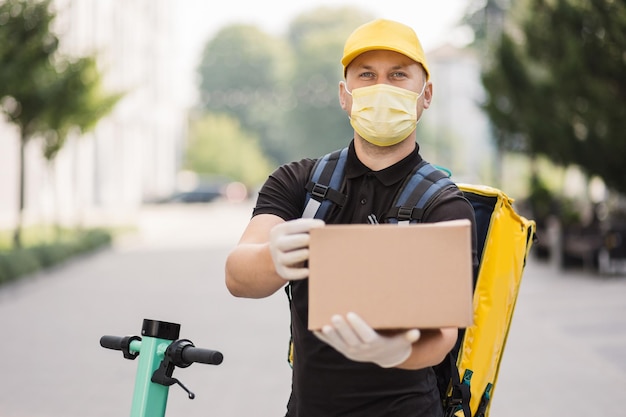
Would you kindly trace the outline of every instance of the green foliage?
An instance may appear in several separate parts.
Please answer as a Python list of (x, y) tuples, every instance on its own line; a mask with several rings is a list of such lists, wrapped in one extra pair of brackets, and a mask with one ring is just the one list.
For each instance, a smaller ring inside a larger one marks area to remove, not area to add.
[(626, 172), (623, 168), (623, 159), (626, 154), (626, 142), (623, 137), (626, 126), (626, 85), (624, 52), (626, 48), (626, 5), (623, 1), (601, 0), (528, 0), (525, 9), (527, 13), (519, 24), (520, 31), (504, 34), (494, 56), (491, 67), (484, 75), (484, 83), (488, 93), (488, 99), (485, 107), (500, 134), (501, 144), (507, 149), (520, 150), (537, 155), (543, 155), (562, 165), (576, 164), (590, 176), (597, 175), (611, 188), (622, 193), (626, 192)]
[(51, 60), (58, 48), (58, 39), (50, 30), (54, 16), (48, 11), (50, 0), (36, 2), (23, 0), (5, 0), (0, 6), (0, 110), (8, 116), (9, 120), (19, 126), (23, 138), (27, 139), (38, 132), (46, 129), (46, 110), (55, 104), (51, 93), (56, 73)]
[(295, 58), (295, 68), (290, 83), (293, 87), (293, 106), (288, 110), (286, 128), (290, 133), (288, 142), (284, 144), (290, 151), (290, 159), (298, 159), (304, 157), (315, 157), (346, 145), (353, 135), (346, 113), (339, 107), (338, 96), (339, 81), (343, 79), (342, 67), (340, 63), (345, 40), (355, 27), (371, 19), (369, 15), (352, 8), (331, 9), (322, 7), (300, 15), (290, 25), (287, 37)]
[(41, 266), (35, 254), (31, 251), (27, 249), (16, 249), (9, 252), (0, 252), (0, 284), (10, 281), (25, 275), (33, 273), (39, 270)]
[(287, 86), (284, 82), (292, 61), (289, 50), (280, 40), (270, 36), (254, 26), (236, 24), (225, 27), (205, 46), (198, 72), (200, 79), (200, 108), (205, 111), (225, 113), (237, 118), (246, 130), (253, 131), (258, 135), (264, 149), (272, 158), (280, 158), (283, 154), (280, 142), (281, 131), (274, 126), (281, 124), (282, 108), (288, 104), (285, 98)]
[(344, 40), (355, 27), (371, 18), (359, 10), (352, 8), (319, 8), (303, 14), (294, 19), (284, 39), (272, 37), (254, 27), (243, 25), (232, 25), (223, 29), (206, 44), (198, 71), (200, 82), (201, 111), (226, 113), (237, 118), (243, 129), (257, 134), (261, 150), (277, 163), (282, 163), (305, 156), (317, 156), (346, 144), (352, 133), (347, 117), (338, 105), (338, 82), (342, 77), (340, 61)]
[(243, 183), (249, 186), (254, 186), (265, 180), (273, 165), (264, 155), (260, 149), (257, 137), (243, 130), (238, 121), (234, 117), (224, 114), (207, 113), (199, 119), (191, 122), (185, 167), (200, 174), (206, 174), (223, 175)]
[(87, 253), (104, 246), (108, 246), (112, 240), (112, 235), (108, 231), (100, 229), (91, 229), (79, 231), (64, 231), (61, 239), (53, 241), (40, 240), (36, 243), (17, 249), (0, 249), (0, 284), (16, 279), (59, 264), (77, 255)]
[(50, 142), (46, 148), (45, 156), (52, 159), (70, 129), (77, 128), (83, 131), (92, 129), (99, 120), (110, 111), (121, 96), (120, 94), (105, 94), (102, 88), (101, 75), (98, 71), (94, 57), (68, 58), (60, 56), (58, 52), (59, 38), (50, 30), (56, 15), (50, 10), (51, 0), (30, 1), (26, 0), (4, 0), (0, 5), (0, 77), (0, 110), (21, 129), (22, 141), (27, 140), (38, 134), (57, 138), (56, 145)]
[(102, 74), (98, 71), (96, 59), (92, 57), (83, 57), (66, 63), (55, 82), (53, 94), (56, 105), (47, 110), (47, 122), (50, 129), (45, 133), (44, 154), (47, 160), (52, 160), (63, 146), (68, 135), (74, 129), (83, 133), (94, 129), (100, 119), (108, 114), (122, 97), (121, 93), (110, 94), (105, 92), (102, 85)]

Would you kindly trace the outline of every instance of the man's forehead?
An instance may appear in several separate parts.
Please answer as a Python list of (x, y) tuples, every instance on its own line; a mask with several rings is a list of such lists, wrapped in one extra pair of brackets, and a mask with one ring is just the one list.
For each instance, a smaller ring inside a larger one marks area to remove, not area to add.
[(417, 62), (410, 58), (402, 54), (393, 51), (383, 50), (372, 50), (364, 53), (356, 57), (352, 62), (350, 66), (365, 68), (374, 68), (383, 65), (399, 69), (414, 66), (420, 66)]

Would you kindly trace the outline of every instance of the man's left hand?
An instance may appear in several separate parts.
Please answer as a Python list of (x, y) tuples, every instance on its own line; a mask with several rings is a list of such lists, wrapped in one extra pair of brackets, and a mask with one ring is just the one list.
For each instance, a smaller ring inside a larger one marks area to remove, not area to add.
[(355, 313), (348, 313), (345, 318), (340, 315), (336, 315), (331, 318), (332, 325), (326, 325), (319, 331), (314, 332), (317, 337), (334, 348), (348, 358), (360, 362), (373, 362), (384, 368), (394, 367), (405, 361), (411, 355), (412, 344), (420, 338), (420, 330), (413, 329), (391, 336), (386, 336), (377, 332)]

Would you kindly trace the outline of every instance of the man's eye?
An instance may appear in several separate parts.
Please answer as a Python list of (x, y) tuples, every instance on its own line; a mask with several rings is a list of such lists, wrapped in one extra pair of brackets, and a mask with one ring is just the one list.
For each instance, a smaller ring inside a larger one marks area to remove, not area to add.
[(395, 72), (394, 72), (390, 75), (394, 78), (404, 78), (406, 77), (406, 73), (399, 71)]
[(375, 76), (373, 72), (364, 72), (360, 74), (361, 79), (362, 78), (373, 78)]

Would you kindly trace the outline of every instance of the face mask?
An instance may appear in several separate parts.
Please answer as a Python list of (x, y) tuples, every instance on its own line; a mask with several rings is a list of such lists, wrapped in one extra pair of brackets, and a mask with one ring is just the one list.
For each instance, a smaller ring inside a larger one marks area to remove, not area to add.
[(379, 146), (390, 146), (398, 143), (405, 139), (415, 130), (417, 122), (417, 102), (425, 90), (426, 82), (419, 94), (412, 91), (386, 84), (377, 84), (348, 91), (344, 82), (345, 91), (352, 96), (353, 100), (350, 119), (351, 125), (360, 136), (372, 144)]

